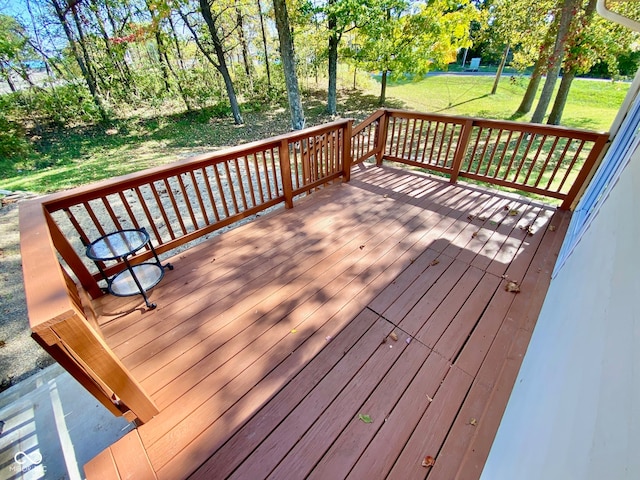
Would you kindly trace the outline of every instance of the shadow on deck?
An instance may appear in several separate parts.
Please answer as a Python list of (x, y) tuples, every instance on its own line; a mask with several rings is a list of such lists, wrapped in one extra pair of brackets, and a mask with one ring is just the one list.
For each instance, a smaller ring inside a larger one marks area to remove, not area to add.
[[(553, 266), (571, 215), (518, 196), (457, 184), (406, 170), (357, 165), (349, 183), (329, 186), (296, 203), (295, 210), (280, 210), (214, 238), (169, 260), (176, 266), (152, 292), (157, 310), (142, 309), (140, 298), (100, 297), (94, 304), (105, 340), (154, 400), (161, 412), (86, 465), (88, 478), (121, 478), (135, 470), (137, 478), (304, 478), (479, 478), (545, 296)], [(521, 293), (506, 292), (507, 280), (519, 284)], [(434, 467), (421, 466), (426, 456), (435, 458)]]

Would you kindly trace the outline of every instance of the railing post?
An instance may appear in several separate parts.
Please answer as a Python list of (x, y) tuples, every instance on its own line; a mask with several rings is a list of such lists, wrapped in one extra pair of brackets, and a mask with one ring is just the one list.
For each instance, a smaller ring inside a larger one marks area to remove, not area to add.
[(342, 154), (343, 168), (343, 177), (345, 182), (350, 182), (350, 177), (351, 167), (353, 159), (352, 154), (352, 139), (353, 119), (349, 119), (347, 123), (342, 131), (343, 137), (343, 150)]
[(385, 114), (380, 117), (376, 131), (376, 165), (381, 166), (383, 161), (384, 153), (386, 149), (386, 145), (388, 130), (388, 121), (389, 113), (385, 108), (384, 113)]
[(132, 413), (142, 422), (147, 422), (159, 412), (157, 406), (105, 342), (83, 318), (79, 312), (75, 312), (67, 318), (51, 325), (51, 329), (60, 340), (61, 344), (66, 351), (94, 380), (98, 385), (102, 384), (117, 396)]
[(572, 186), (560, 207), (561, 210), (570, 210), (574, 202), (582, 190), (586, 180), (590, 175), (609, 139), (608, 134), (603, 134), (598, 137), (593, 146), (579, 173), (574, 181)]
[(458, 139), (458, 143), (452, 167), (450, 182), (455, 184), (459, 175), (460, 169), (466, 155), (470, 137), (473, 129), (473, 119), (468, 119), (461, 126), (461, 131)]
[(281, 177), (286, 208), (293, 208), (293, 188), (291, 174), (291, 170), (289, 148), (288, 141), (286, 138), (281, 140), (279, 147), (279, 157)]

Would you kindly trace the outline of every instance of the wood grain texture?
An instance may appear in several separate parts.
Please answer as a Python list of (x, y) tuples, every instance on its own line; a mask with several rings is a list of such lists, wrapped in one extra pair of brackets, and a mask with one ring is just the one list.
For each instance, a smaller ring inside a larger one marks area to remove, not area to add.
[[(353, 167), (351, 183), (329, 187), (297, 201), (295, 209), (282, 210), (220, 236), (172, 259), (176, 267), (154, 291), (161, 304), (154, 312), (126, 311), (127, 300), (102, 298), (94, 303), (105, 338), (148, 390), (162, 411), (137, 431), (146, 457), (159, 479), (194, 478), (455, 478), (478, 478), (492, 442), (545, 293), (551, 269), (570, 216), (513, 195), (466, 187), (414, 172), (360, 165)], [(504, 290), (503, 274), (521, 283), (518, 295)], [(426, 454), (437, 460), (431, 469), (420, 466)]]

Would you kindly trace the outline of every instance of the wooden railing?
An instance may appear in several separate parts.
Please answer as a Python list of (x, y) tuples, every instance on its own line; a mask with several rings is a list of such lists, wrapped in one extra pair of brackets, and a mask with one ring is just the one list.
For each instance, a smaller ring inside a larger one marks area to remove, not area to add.
[[(353, 129), (351, 119), (339, 121), (197, 157), (37, 199), (24, 204), (20, 210), (21, 247), (29, 319), (34, 338), (111, 411), (146, 422), (158, 412), (156, 405), (106, 344), (92, 315), (91, 300), (103, 295), (104, 284), (97, 267), (85, 257), (86, 245), (104, 234), (118, 229), (146, 228), (157, 252), (161, 254), (279, 204), (292, 208), (296, 197), (337, 179), (349, 180), (352, 165), (374, 157), (377, 164), (389, 160), (449, 174), (453, 183), (462, 176), (562, 199), (564, 208), (573, 200), (606, 142), (606, 135), (545, 126), (386, 110), (379, 110)], [(122, 264), (99, 265), (110, 276), (123, 269)], [(132, 259), (133, 264), (149, 259), (151, 252), (143, 250)]]
[[(83, 301), (83, 296), (95, 298), (103, 295), (102, 277), (97, 267), (85, 257), (86, 245), (106, 233), (125, 228), (146, 228), (156, 250), (160, 254), (279, 204), (293, 207), (294, 198), (341, 177), (350, 178), (351, 120), (340, 121), (190, 159), (172, 164), (56, 194), (29, 202), (21, 208), (21, 246), (29, 319), (34, 338), (112, 412), (147, 421), (157, 413), (157, 407), (105, 343), (91, 314), (90, 300)], [(100, 264), (108, 276), (124, 269), (122, 263)], [(141, 252), (131, 259), (132, 264), (140, 263), (152, 255), (151, 250)]]
[(382, 122), (386, 132), (381, 133), (385, 140), (383, 159), (449, 174), (452, 182), (462, 177), (561, 200), (561, 209), (569, 209), (599, 157), (608, 140), (608, 134), (538, 124), (459, 117), (392, 110), (386, 110), (386, 122)]

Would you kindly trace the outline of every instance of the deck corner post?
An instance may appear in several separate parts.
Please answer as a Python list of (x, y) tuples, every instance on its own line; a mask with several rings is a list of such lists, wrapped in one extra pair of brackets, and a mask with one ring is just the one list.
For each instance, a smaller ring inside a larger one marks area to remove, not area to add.
[(451, 172), (450, 183), (455, 184), (457, 181), (462, 164), (466, 155), (470, 137), (473, 129), (473, 119), (468, 119), (463, 123), (461, 125), (461, 131), (459, 136)]
[(591, 179), (606, 150), (605, 148), (609, 141), (609, 134), (600, 134), (596, 140), (589, 154), (581, 168), (571, 188), (559, 208), (562, 210), (572, 210), (583, 193), (587, 183), (587, 179)]
[(389, 112), (385, 109), (383, 109), (384, 114), (380, 117), (376, 131), (376, 136), (375, 140), (376, 146), (376, 165), (381, 167), (383, 160), (384, 155), (386, 148), (386, 144), (388, 133), (388, 122)]
[[(140, 421), (145, 423), (158, 414), (159, 410), (152, 399), (104, 341), (78, 312), (50, 327), (58, 337), (62, 346), (67, 353), (87, 374), (88, 378), (92, 378), (96, 385), (102, 385), (122, 402)], [(120, 412), (124, 413), (126, 409), (120, 408)]]
[(288, 140), (285, 138), (280, 141), (279, 150), (279, 158), (281, 177), (283, 187), (284, 199), (286, 208), (293, 208), (293, 187), (291, 175), (291, 171), (289, 147)]
[(353, 119), (349, 119), (342, 132), (343, 134), (343, 150), (342, 154), (343, 166), (343, 182), (350, 182), (350, 176), (351, 168), (353, 160), (352, 145), (352, 141)]

